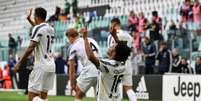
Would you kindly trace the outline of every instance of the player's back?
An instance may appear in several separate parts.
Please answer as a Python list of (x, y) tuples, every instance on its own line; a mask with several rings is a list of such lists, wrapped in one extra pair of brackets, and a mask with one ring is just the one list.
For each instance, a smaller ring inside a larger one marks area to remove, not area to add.
[[(86, 66), (92, 63), (88, 60), (85, 50), (84, 43), (84, 42), (83, 38), (78, 38), (72, 45), (71, 49), (70, 50), (70, 56), (69, 56), (70, 58), (76, 56), (77, 59), (81, 61), (81, 64), (84, 66)], [(99, 47), (96, 41), (91, 38), (88, 38), (90, 45), (94, 53), (98, 58), (100, 54), (99, 55), (100, 50), (99, 52)]]
[(97, 101), (121, 101), (121, 90), (119, 88), (119, 84), (123, 81), (124, 83), (125, 79), (126, 71), (125, 63), (121, 62), (118, 62), (114, 60), (104, 59), (100, 61), (100, 65), (99, 70), (100, 68), (101, 73), (99, 77), (97, 95)]
[(32, 33), (31, 40), (37, 42), (37, 45), (34, 51), (35, 61), (35, 65), (40, 65), (45, 71), (54, 72), (55, 70), (54, 58), (52, 54), (53, 49), (52, 51), (52, 49), (54, 36), (54, 30), (49, 24), (45, 23), (41, 23), (41, 24), (34, 27), (32, 31)]
[[(76, 57), (77, 60), (80, 61), (80, 62), (83, 67), (82, 69), (81, 67), (81, 73), (85, 73), (87, 77), (88, 76), (97, 76), (98, 74), (98, 72), (94, 64), (89, 61), (87, 56), (86, 53), (84, 45), (84, 41), (83, 38), (77, 38), (79, 39), (75, 39), (77, 40), (72, 44), (69, 55), (69, 60), (74, 59)], [(90, 46), (92, 49), (96, 57), (100, 57), (101, 56), (99, 47), (97, 43), (94, 39), (90, 38), (88, 38), (90, 45)]]

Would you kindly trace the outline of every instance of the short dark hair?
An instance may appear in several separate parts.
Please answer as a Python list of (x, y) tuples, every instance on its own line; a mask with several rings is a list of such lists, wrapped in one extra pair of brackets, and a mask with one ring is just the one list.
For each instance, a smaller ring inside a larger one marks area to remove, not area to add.
[(153, 11), (152, 14), (152, 16), (158, 16), (158, 12), (157, 11)]
[(116, 55), (115, 58), (116, 61), (125, 62), (128, 58), (130, 56), (131, 50), (127, 45), (127, 42), (123, 41), (119, 41), (118, 43), (117, 41), (117, 44), (115, 48)]
[(40, 19), (45, 20), (47, 15), (47, 11), (43, 8), (41, 7), (39, 7), (35, 9), (35, 14), (33, 14), (37, 17), (42, 18)]
[(115, 23), (114, 22), (120, 25), (121, 24), (121, 20), (120, 22), (119, 18), (113, 18), (111, 21), (111, 23)]

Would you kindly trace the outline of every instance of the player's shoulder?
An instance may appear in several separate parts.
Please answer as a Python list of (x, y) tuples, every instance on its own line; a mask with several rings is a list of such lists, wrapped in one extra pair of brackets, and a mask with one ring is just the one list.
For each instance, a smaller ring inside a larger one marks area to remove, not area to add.
[(128, 31), (120, 30), (119, 29), (117, 36), (120, 37), (129, 37), (130, 39), (131, 36)]
[(110, 34), (109, 33), (108, 38), (111, 38), (113, 36)]
[(101, 59), (100, 61), (102, 65), (107, 66), (113, 67), (117, 67), (118, 65), (118, 64), (115, 60), (107, 59)]
[(89, 42), (91, 42), (95, 44), (98, 44), (96, 40), (90, 37), (88, 37)]
[(35, 34), (41, 31), (41, 29), (42, 31), (44, 27), (47, 26), (47, 23), (41, 23), (41, 24), (34, 26), (33, 30), (32, 31), (33, 34)]
[(88, 40), (90, 41), (94, 41), (96, 40), (90, 37), (88, 37)]
[(42, 27), (47, 26), (47, 23), (42, 23), (33, 27), (33, 30), (41, 29)]
[(77, 38), (73, 44), (71, 44), (71, 48), (80, 48), (78, 47), (82, 46), (83, 42), (84, 42), (82, 38), (78, 38), (78, 40)]

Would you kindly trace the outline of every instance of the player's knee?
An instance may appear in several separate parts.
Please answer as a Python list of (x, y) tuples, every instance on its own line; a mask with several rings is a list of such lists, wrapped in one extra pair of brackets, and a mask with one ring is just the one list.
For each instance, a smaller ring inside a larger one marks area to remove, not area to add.
[(84, 97), (85, 93), (81, 91), (82, 90), (78, 87), (76, 87), (76, 98), (81, 99)]
[(132, 89), (132, 86), (123, 86), (124, 91), (128, 91), (128, 90)]
[(85, 94), (81, 91), (77, 91), (76, 93), (76, 97), (82, 99), (83, 98)]
[(41, 92), (41, 98), (43, 99), (47, 99), (47, 92)]

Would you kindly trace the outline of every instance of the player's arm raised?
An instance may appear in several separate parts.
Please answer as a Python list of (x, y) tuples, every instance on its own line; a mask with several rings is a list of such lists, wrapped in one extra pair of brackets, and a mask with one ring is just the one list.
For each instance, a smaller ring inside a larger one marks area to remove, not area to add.
[(92, 63), (96, 65), (96, 67), (99, 67), (100, 65), (99, 59), (95, 56), (90, 46), (88, 39), (88, 33), (87, 29), (83, 29), (82, 28), (81, 33), (83, 33), (83, 37), (85, 46), (85, 50), (88, 58)]
[(29, 12), (29, 15), (27, 17), (28, 22), (33, 26), (37, 25), (35, 23), (31, 18), (32, 12), (32, 7)]

